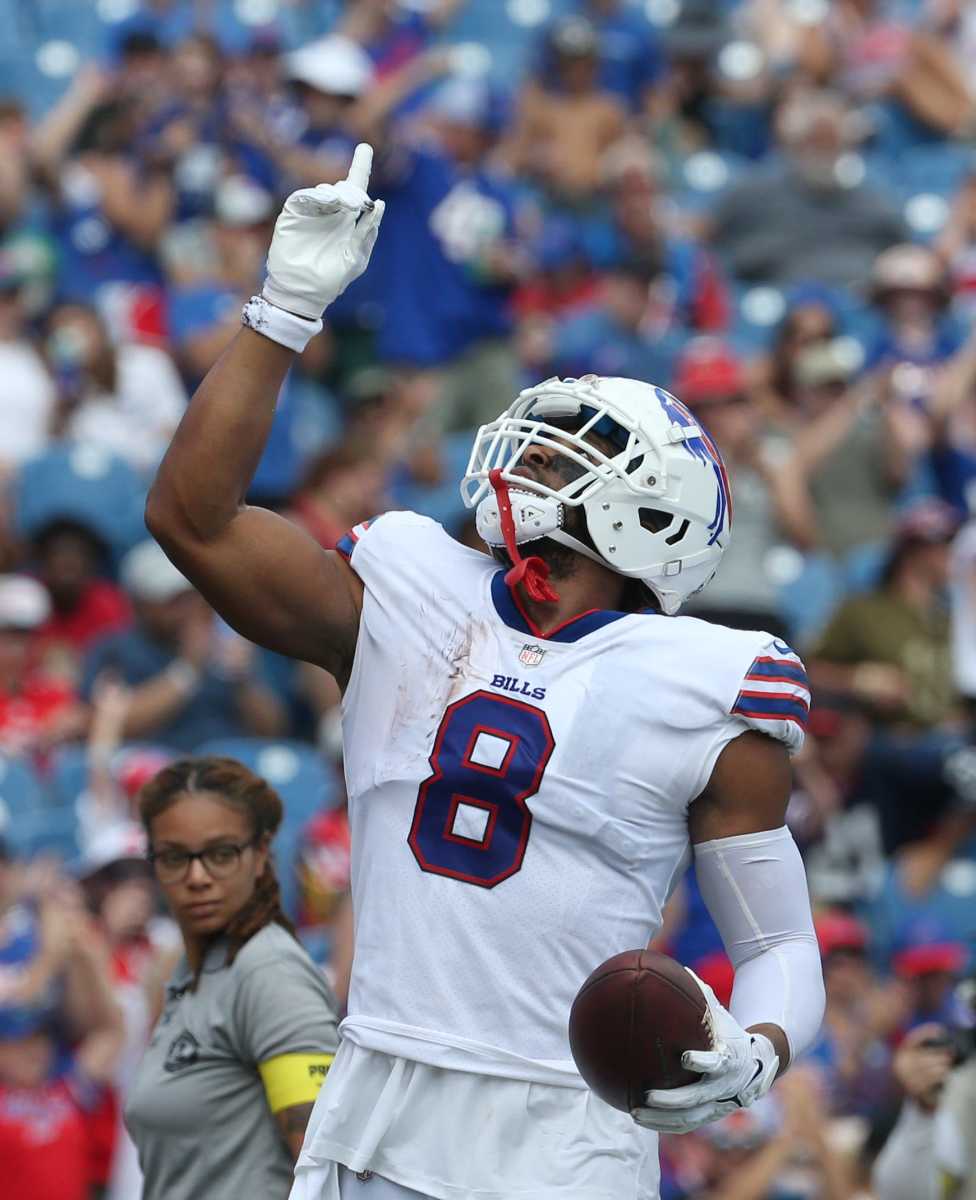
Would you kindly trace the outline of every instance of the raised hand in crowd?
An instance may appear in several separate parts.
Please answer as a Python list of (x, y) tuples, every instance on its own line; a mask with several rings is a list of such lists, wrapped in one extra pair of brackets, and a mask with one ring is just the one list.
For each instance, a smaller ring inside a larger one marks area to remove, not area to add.
[(926, 1023), (910, 1031), (905, 1037), (895, 1054), (892, 1063), (893, 1074), (907, 1098), (926, 1111), (934, 1112), (940, 1094), (953, 1064), (954, 1052), (945, 1027), (934, 1023)]

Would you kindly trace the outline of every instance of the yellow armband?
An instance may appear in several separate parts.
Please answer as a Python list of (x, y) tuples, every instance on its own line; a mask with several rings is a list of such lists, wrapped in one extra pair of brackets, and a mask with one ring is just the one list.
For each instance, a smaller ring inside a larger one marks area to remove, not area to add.
[(939, 1193), (941, 1200), (954, 1200), (960, 1193), (963, 1182), (964, 1181), (942, 1169), (939, 1174), (940, 1176), (940, 1191)]
[(289, 1107), (314, 1101), (325, 1079), (334, 1058), (334, 1054), (291, 1053), (277, 1056), (259, 1064), (258, 1068), (265, 1090), (270, 1110), (274, 1113)]

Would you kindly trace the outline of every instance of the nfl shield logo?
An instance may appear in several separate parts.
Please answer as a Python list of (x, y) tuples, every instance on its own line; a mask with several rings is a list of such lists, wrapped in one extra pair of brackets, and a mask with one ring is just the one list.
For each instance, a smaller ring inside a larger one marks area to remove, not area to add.
[(524, 644), (519, 654), (519, 660), (522, 665), (529, 667), (533, 667), (540, 664), (546, 651), (537, 644)]

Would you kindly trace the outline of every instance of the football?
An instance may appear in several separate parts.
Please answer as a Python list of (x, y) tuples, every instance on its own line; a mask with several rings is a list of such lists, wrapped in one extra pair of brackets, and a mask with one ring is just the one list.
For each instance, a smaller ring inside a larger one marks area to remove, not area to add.
[(652, 1088), (672, 1088), (696, 1081), (699, 1076), (682, 1068), (681, 1057), (684, 1050), (709, 1050), (712, 1046), (705, 997), (689, 973), (674, 958), (646, 949), (618, 953), (596, 968), (579, 989), (569, 1015), (569, 1036), (571, 1051), (581, 1076), (595, 1094), (614, 1108), (628, 1112), (642, 1104), (645, 1092)]

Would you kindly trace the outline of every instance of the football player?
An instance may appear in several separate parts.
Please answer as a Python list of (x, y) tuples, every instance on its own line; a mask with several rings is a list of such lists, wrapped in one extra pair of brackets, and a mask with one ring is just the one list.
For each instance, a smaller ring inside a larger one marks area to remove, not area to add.
[[(735, 631), (674, 614), (714, 573), (730, 535), (733, 505), (719, 451), (682, 403), (654, 384), (615, 378), (552, 379), (521, 393), (496, 420), (478, 431), (462, 490), (492, 557), (461, 546), (427, 517), (396, 511), (359, 525), (330, 553), (280, 516), (244, 503), (285, 373), (320, 325), (322, 311), (366, 266), (384, 210), (367, 196), (371, 149), (360, 145), (346, 180), (293, 193), (275, 225), (263, 293), (244, 306), (242, 330), (201, 385), (158, 472), (146, 509), (149, 527), (174, 561), (226, 620), (250, 640), (331, 671), (342, 685), (345, 765), (351, 822), (355, 955), (343, 1044), (316, 1105), (296, 1171), (293, 1199), (612, 1200), (657, 1194), (656, 1130), (687, 1131), (756, 1100), (813, 1040), (823, 1016), (823, 986), (802, 861), (783, 820), (790, 784), (788, 754), (799, 747), (810, 698), (802, 664), (790, 648), (765, 633)], [(566, 1021), (577, 988), (600, 961), (652, 938), (669, 895), (691, 859), (736, 971), (729, 1010), (704, 985), (714, 1048), (683, 1055), (698, 1082), (649, 1094), (630, 1116), (612, 1109), (586, 1089), (570, 1057)]]

